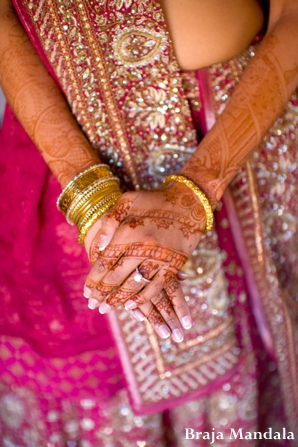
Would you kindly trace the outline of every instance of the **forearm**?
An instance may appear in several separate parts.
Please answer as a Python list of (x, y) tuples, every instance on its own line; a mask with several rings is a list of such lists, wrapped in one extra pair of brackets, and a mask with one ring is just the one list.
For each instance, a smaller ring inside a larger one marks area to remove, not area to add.
[(209, 133), (205, 137), (194, 154), (184, 167), (181, 173), (194, 181), (206, 194), (214, 207), (223, 194), (224, 190), (233, 178), (245, 160), (258, 145), (274, 122), (283, 110), (291, 94), (298, 84), (298, 11), (294, 10), (292, 14), (288, 14), (281, 17), (274, 26), (269, 35), (265, 38), (255, 56), (250, 62), (243, 75), (225, 110)]
[(0, 7), (0, 82), (7, 99), (16, 115), (26, 131), (34, 142), (55, 176), (63, 187), (76, 175), (83, 170), (99, 161), (93, 152), (91, 146), (76, 122), (62, 94), (56, 84), (47, 71), (21, 25), (12, 8), (7, 0), (2, 0)]

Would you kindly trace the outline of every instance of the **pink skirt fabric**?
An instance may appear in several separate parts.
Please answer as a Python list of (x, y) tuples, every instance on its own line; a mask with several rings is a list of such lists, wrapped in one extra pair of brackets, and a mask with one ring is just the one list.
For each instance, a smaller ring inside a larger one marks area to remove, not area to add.
[[(217, 446), (239, 445), (239, 439), (230, 439), (230, 430), (256, 431), (270, 426), (278, 430), (283, 426), (283, 412), (275, 363), (266, 353), (257, 334), (249, 302), (244, 306), (250, 324), (248, 328), (239, 328), (245, 345), (233, 377), (207, 396), (169, 411), (141, 417), (135, 416), (129, 406), (120, 364), (105, 317), (94, 311), (90, 311), (82, 294), (82, 287), (89, 268), (88, 261), (83, 249), (76, 243), (76, 231), (68, 225), (56, 208), (55, 201), (60, 189), (38, 152), (8, 107), (0, 136), (0, 188), (2, 192), (0, 230), (1, 288), (2, 310), (0, 317), (1, 336), (0, 341), (1, 360), (0, 369), (0, 432), (4, 446), (90, 447), (151, 446), (208, 446), (210, 441), (185, 439), (185, 429), (189, 427), (199, 431), (223, 433), (223, 439), (216, 439)], [(238, 281), (232, 288), (239, 290), (240, 300), (247, 301), (239, 259), (232, 241), (227, 215), (223, 207), (217, 214), (217, 227), (222, 249), (226, 254), (226, 276), (230, 283)], [(247, 446), (270, 445), (270, 441), (244, 440)], [(287, 440), (281, 440), (276, 446), (287, 446)], [(274, 390), (275, 400), (271, 402), (271, 391)], [(238, 270), (237, 275), (231, 266)]]

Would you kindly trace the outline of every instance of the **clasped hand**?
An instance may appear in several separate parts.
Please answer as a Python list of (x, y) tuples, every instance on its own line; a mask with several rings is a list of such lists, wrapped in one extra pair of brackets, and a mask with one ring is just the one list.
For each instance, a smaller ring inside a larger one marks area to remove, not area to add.
[(205, 210), (193, 193), (183, 184), (173, 183), (161, 190), (124, 193), (120, 200), (88, 231), (85, 243), (86, 249), (93, 266), (86, 280), (84, 294), (89, 300), (89, 308), (99, 307), (100, 313), (107, 313), (113, 308), (124, 306), (131, 315), (138, 320), (147, 319), (161, 338), (166, 338), (171, 335), (174, 341), (179, 342), (183, 340), (183, 329), (191, 328), (191, 320), (188, 306), (184, 297), (179, 280), (179, 271), (198, 243), (206, 224)]

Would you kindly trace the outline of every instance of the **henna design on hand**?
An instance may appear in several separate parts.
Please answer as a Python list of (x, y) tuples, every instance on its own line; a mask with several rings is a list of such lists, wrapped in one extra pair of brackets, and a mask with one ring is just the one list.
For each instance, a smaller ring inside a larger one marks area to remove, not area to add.
[(175, 279), (173, 279), (165, 286), (167, 295), (171, 302), (173, 300), (173, 296), (174, 296), (179, 287), (179, 284), (177, 280)]
[(131, 228), (134, 229), (138, 227), (139, 226), (145, 226), (145, 219), (140, 217), (132, 216), (128, 216), (125, 220), (121, 225), (123, 226), (127, 225)]
[(120, 223), (126, 216), (133, 202), (130, 198), (125, 198), (127, 199), (120, 199), (118, 203), (108, 211), (106, 213), (107, 218), (111, 218)]
[(152, 326), (157, 328), (165, 323), (160, 313), (155, 307), (152, 303), (148, 313), (145, 315), (148, 321)]
[(166, 203), (167, 202), (170, 202), (173, 206), (177, 204), (180, 191), (179, 190), (176, 184), (171, 188), (166, 188), (161, 190), (162, 193), (165, 198)]
[(165, 283), (165, 285), (169, 283), (176, 275), (176, 271), (174, 269), (167, 267), (166, 266), (163, 270), (163, 275)]
[(159, 261), (165, 263), (170, 263), (173, 268), (178, 271), (183, 265), (187, 261), (187, 256), (183, 253), (164, 246), (146, 245), (139, 243), (133, 243), (127, 248), (126, 253), (127, 257), (137, 258), (141, 258)]
[[(134, 292), (131, 290), (126, 290), (120, 289), (120, 290), (111, 295), (107, 300), (107, 303), (113, 308), (119, 307), (124, 305), (130, 298), (134, 296)], [(138, 286), (140, 287), (139, 283)]]
[[(192, 235), (204, 231), (205, 225), (205, 214), (201, 212), (201, 219), (197, 218), (195, 221), (186, 215), (181, 213), (171, 212), (173, 211), (139, 209), (133, 208), (133, 215), (126, 218), (121, 224), (123, 226), (127, 225), (134, 229), (139, 226), (144, 226), (146, 219), (151, 223), (155, 224), (157, 228), (169, 229), (170, 227), (174, 227), (183, 233), (184, 238), (188, 238)], [(198, 211), (199, 209), (199, 205), (196, 205)]]
[(144, 261), (139, 267), (139, 271), (144, 278), (149, 279), (158, 271), (162, 264), (150, 261)]
[(192, 206), (196, 203), (198, 199), (195, 197), (193, 193), (191, 194), (185, 194), (181, 196), (180, 201), (180, 205), (185, 208), (188, 208)]
[(173, 308), (172, 304), (167, 295), (164, 291), (162, 291), (157, 298), (153, 300), (154, 305), (160, 313), (165, 312), (169, 317), (172, 312), (173, 312)]

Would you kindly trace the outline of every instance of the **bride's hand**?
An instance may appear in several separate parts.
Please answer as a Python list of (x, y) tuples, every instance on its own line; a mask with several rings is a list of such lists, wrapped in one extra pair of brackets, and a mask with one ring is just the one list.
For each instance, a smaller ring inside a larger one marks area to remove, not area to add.
[[(93, 267), (87, 278), (85, 286), (88, 295), (100, 303), (100, 312), (105, 313), (116, 306), (123, 306), (140, 319), (144, 315), (163, 339), (172, 333), (174, 341), (181, 341), (183, 337), (182, 327), (187, 328), (191, 326), (189, 311), (177, 277), (178, 272), (198, 243), (206, 224), (205, 209), (189, 188), (182, 184), (175, 183), (162, 190), (151, 192), (133, 192), (125, 193), (113, 208), (91, 228), (86, 239), (86, 248), (90, 247), (90, 257)], [(99, 248), (103, 248), (108, 244), (105, 250), (99, 252)]]

